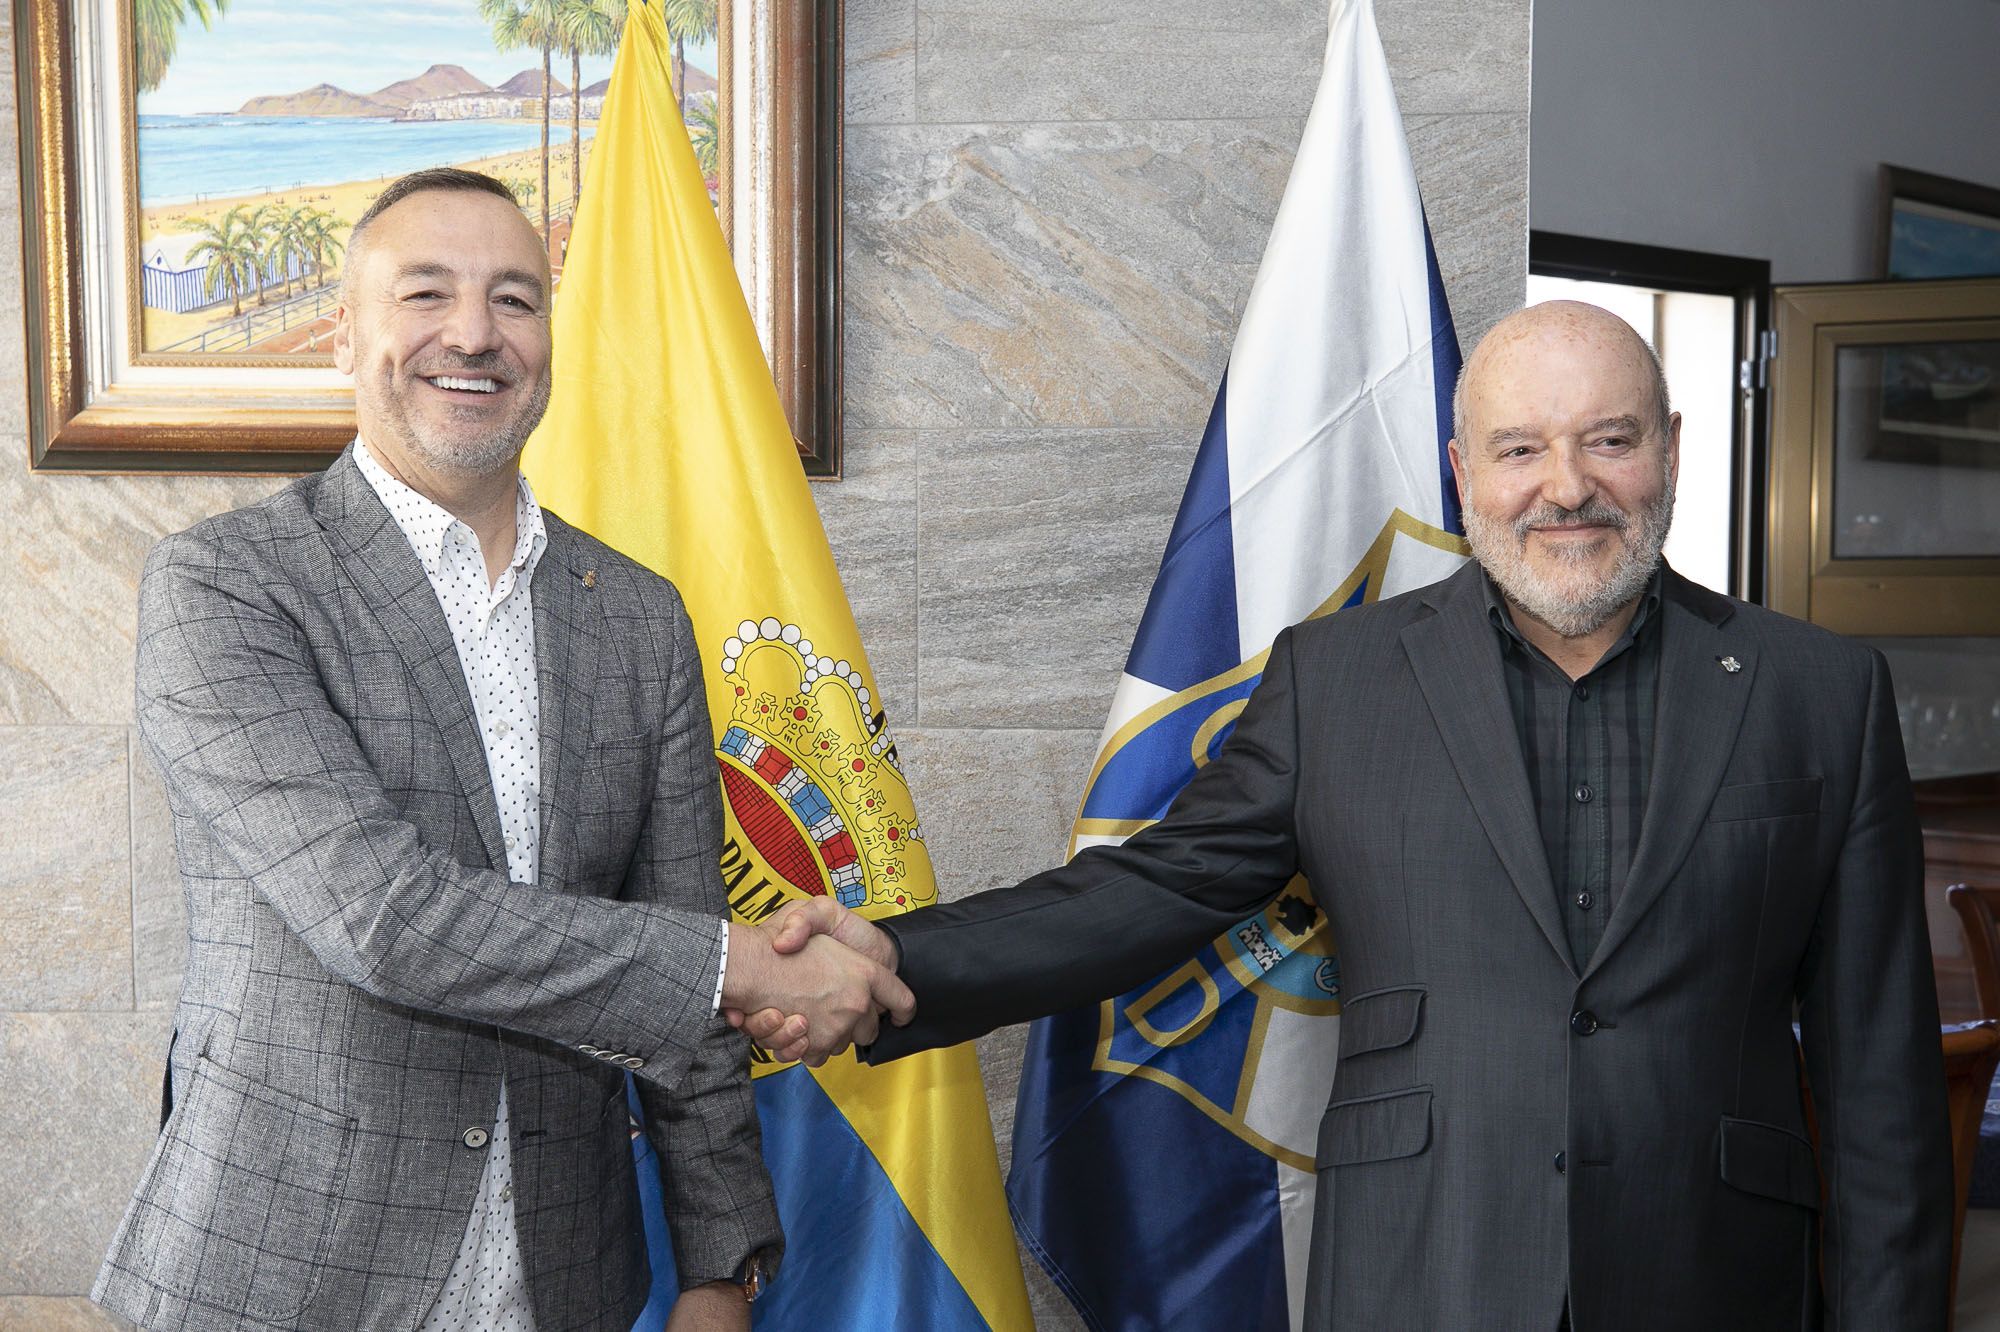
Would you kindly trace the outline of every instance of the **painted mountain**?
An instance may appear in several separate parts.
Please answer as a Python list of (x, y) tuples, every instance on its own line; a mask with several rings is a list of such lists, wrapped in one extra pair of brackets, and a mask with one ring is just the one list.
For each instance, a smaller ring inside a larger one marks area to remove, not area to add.
[(467, 93), (485, 93), (491, 91), (490, 86), (461, 66), (453, 64), (434, 64), (421, 75), (393, 83), (370, 95), (372, 100), (401, 109), (415, 102)]

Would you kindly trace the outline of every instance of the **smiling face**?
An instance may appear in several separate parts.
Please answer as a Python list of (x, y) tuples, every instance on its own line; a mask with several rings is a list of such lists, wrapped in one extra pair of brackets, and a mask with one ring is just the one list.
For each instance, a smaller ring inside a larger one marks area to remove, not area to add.
[(1650, 352), (1629, 326), (1603, 310), (1570, 301), (1532, 307), (1504, 321), (1480, 343), (1466, 369), (1459, 434), (1449, 445), (1472, 552), (1512, 603), (1567, 639), (1591, 634), (1640, 594), (1656, 568), (1671, 520), (1680, 428), (1679, 414), (1665, 414)]
[(483, 475), (517, 466), (519, 454), (547, 406), (550, 384), (549, 267), (538, 236), (512, 202), (475, 191), (433, 190), (409, 195), (377, 215), (361, 234), (332, 343), (337, 367), (354, 377), (358, 431), (379, 451), (446, 474)]

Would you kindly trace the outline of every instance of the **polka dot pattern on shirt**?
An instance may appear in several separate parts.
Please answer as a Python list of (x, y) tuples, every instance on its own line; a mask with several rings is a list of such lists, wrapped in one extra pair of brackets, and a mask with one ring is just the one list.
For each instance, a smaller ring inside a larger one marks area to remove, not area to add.
[[(445, 615), (471, 697), (500, 818), (509, 878), (526, 887), (537, 881), (539, 841), (539, 697), (530, 584), (547, 542), (545, 522), (525, 478), (518, 479), (515, 549), (498, 579), (489, 579), (477, 537), (469, 527), (433, 501), (392, 477), (363, 443), (356, 448), (357, 464), (417, 553)], [(439, 1297), (419, 1332), (534, 1332), (534, 1320), (515, 1219), (507, 1090), (503, 1080), (477, 1196), (461, 1246)]]

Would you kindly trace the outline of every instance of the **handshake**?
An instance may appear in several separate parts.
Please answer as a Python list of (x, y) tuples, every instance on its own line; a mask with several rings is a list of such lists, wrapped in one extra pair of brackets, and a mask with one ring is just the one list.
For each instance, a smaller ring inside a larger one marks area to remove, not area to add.
[(800, 1060), (815, 1068), (855, 1043), (867, 1044), (875, 1040), (884, 1012), (897, 1025), (907, 1024), (914, 1015), (915, 997), (896, 975), (897, 950), (889, 935), (828, 897), (789, 904), (756, 927), (731, 921), (721, 1007), (724, 1018), (782, 1061)]

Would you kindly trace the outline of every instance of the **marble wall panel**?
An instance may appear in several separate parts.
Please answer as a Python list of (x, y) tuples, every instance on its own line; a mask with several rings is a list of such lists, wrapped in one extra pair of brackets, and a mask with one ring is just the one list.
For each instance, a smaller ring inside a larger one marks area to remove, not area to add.
[(918, 0), (918, 118), (930, 123), (1083, 121), (1115, 119), (1304, 116), (1316, 85), (1325, 39), (1327, 7), (1323, 0), (1245, 0), (1222, 6), (1207, 0), (1019, 0), (1001, 7), (986, 0)]
[[(1380, 0), (1376, 7), (1378, 26), (1402, 113), (1417, 114), (1511, 111), (1525, 113), (1530, 105), (1530, 0)], [(1525, 193), (1525, 174), (1516, 184)]]
[(1167, 431), (972, 432), (927, 438), (920, 464), (920, 503), (925, 517), (919, 531), (921, 713), (927, 726), (1100, 727), (1158, 566), (1199, 440), (1196, 428)]
[(134, 1326), (120, 1317), (98, 1307), (84, 1297), (64, 1298), (18, 1296), (0, 1298), (0, 1332), (128, 1332)]
[(906, 123), (916, 118), (916, 0), (847, 0), (845, 7), (843, 87), (846, 125)]
[(26, 442), (17, 437), (0, 442), (0, 576), (7, 580), (7, 596), (0, 600), (0, 723), (79, 723), (123, 725), (132, 719), (137, 584), (145, 557), (160, 537), (183, 529), (213, 513), (261, 499), (285, 482), (272, 478), (82, 476), (28, 471)]
[(1491, 325), (1523, 303), (1527, 270), (1527, 192), (1528, 118), (1527, 114), (1407, 116), (1406, 133), (1460, 341), (1466, 355)]
[(941, 898), (950, 900), (990, 888), (1009, 885), (1065, 859), (1070, 829), (1096, 749), (1097, 730), (916, 730), (901, 733), (898, 754), (912, 787), (921, 826), (937, 875)]
[(813, 484), (812, 491), (875, 677), (875, 693), (894, 728), (917, 722), (918, 595), (916, 557), (918, 522), (915, 460), (919, 442), (911, 432), (849, 432), (843, 444), (843, 480)]
[(850, 427), (1199, 426), (1204, 421), (1302, 129), (1299, 119), (957, 127), (859, 127), (847, 134), (845, 273), (846, 403)]
[(186, 954), (185, 906), (176, 857), (171, 813), (162, 781), (134, 730), (129, 733), (131, 872), (132, 987), (136, 1006), (142, 1009), (171, 1008), (177, 997)]
[(0, 1009), (125, 1009), (132, 1004), (126, 745), (122, 727), (0, 727), (0, 828), (5, 828), (6, 855), (0, 858)]
[(0, 1213), (7, 1238), (0, 1246), (0, 1295), (85, 1296), (157, 1135), (160, 1085), (167, 1047), (168, 1021), (164, 1014), (55, 1013), (0, 1013), (0, 1147), (8, 1164), (0, 1173)]

